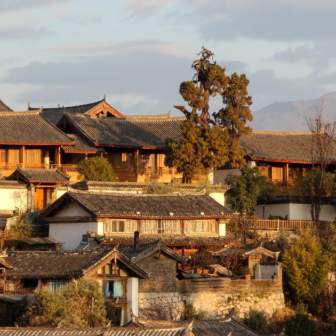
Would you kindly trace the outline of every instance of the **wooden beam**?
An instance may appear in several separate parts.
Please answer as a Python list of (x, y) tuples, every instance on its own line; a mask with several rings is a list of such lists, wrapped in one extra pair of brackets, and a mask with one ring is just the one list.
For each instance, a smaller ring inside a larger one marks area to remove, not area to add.
[(26, 162), (25, 157), (26, 152), (25, 150), (25, 146), (22, 146), (21, 149), (22, 160), (21, 158), (22, 166), (22, 168), (25, 168), (25, 160)]
[(136, 149), (134, 152), (134, 165), (136, 178), (136, 182), (138, 182), (138, 174), (139, 158), (139, 149)]

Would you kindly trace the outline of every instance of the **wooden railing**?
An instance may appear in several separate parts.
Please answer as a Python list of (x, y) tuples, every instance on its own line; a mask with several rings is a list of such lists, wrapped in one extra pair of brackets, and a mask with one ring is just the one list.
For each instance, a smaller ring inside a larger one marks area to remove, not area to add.
[[(173, 170), (172, 168), (164, 167), (158, 167), (160, 168), (153, 167), (137, 166), (139, 167), (129, 166), (113, 166), (113, 168), (114, 172), (118, 174), (119, 173), (134, 174), (137, 172), (141, 175), (171, 175), (173, 174)], [(179, 174), (176, 169), (175, 171), (174, 169), (174, 174)]]
[(328, 222), (324, 221), (320, 221), (318, 225), (314, 221), (302, 220), (270, 220), (256, 219), (254, 225), (253, 224), (254, 229), (261, 230), (286, 230), (293, 231), (297, 230), (316, 229), (324, 229), (326, 226)]
[(55, 164), (35, 163), (10, 163), (0, 162), (0, 169), (5, 170), (14, 170), (18, 168), (19, 167), (23, 168), (36, 169), (53, 169), (57, 168), (61, 170), (59, 171), (66, 172), (78, 172), (78, 165), (72, 164), (60, 164), (62, 165)]
[(23, 295), (34, 294), (34, 290), (16, 290), (8, 291), (10, 290), (6, 290), (2, 292), (5, 294), (14, 294), (18, 295), (19, 294)]

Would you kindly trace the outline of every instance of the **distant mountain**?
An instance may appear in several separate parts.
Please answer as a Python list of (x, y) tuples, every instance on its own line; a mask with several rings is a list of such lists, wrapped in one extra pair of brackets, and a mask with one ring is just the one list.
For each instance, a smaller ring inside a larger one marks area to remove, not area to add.
[(307, 110), (315, 111), (314, 105), (324, 98), (326, 104), (325, 115), (330, 118), (336, 118), (336, 92), (330, 92), (317, 99), (305, 101), (301, 100), (289, 102), (278, 102), (267, 106), (257, 111), (253, 112), (254, 121), (249, 126), (256, 130), (292, 131), (307, 131), (307, 127), (304, 119), (304, 115)]

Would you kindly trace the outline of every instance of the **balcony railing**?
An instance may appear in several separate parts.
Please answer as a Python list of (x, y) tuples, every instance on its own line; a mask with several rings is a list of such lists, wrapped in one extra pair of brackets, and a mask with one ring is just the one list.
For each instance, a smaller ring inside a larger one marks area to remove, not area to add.
[(275, 231), (284, 230), (293, 231), (297, 230), (318, 229), (325, 229), (328, 222), (324, 221), (320, 221), (318, 225), (315, 221), (301, 220), (282, 220), (276, 219), (278, 220), (256, 219), (253, 225), (253, 228), (259, 230), (277, 230)]
[[(115, 173), (134, 174), (136, 174), (136, 172), (141, 175), (160, 175), (158, 176), (165, 175), (171, 175), (173, 174), (173, 170), (172, 168), (164, 167), (158, 167), (160, 168), (152, 167), (148, 167), (140, 166), (136, 167), (132, 166), (113, 166), (113, 169)], [(174, 174), (179, 175), (180, 173), (179, 174), (175, 168), (174, 173)]]
[(60, 164), (62, 165), (55, 164), (35, 163), (10, 163), (0, 162), (0, 169), (3, 170), (14, 170), (18, 168), (19, 167), (23, 168), (38, 169), (53, 169), (57, 168), (61, 170), (63, 172), (78, 172), (78, 165), (70, 164)]

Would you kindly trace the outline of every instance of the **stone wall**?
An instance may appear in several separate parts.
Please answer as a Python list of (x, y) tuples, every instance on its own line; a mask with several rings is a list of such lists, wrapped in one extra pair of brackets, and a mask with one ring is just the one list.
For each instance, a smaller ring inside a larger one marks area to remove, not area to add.
[(271, 280), (233, 280), (226, 278), (203, 278), (176, 280), (176, 262), (168, 257), (155, 253), (137, 264), (151, 274), (150, 279), (139, 280), (139, 316), (143, 318), (158, 319), (179, 319), (185, 309), (186, 303), (191, 302), (198, 311), (204, 311), (208, 318), (215, 319), (221, 318), (225, 316), (234, 308), (238, 317), (243, 317), (250, 308), (260, 310), (264, 310), (270, 316), (278, 309), (285, 308), (282, 284), (282, 268), (279, 266), (280, 272)]

